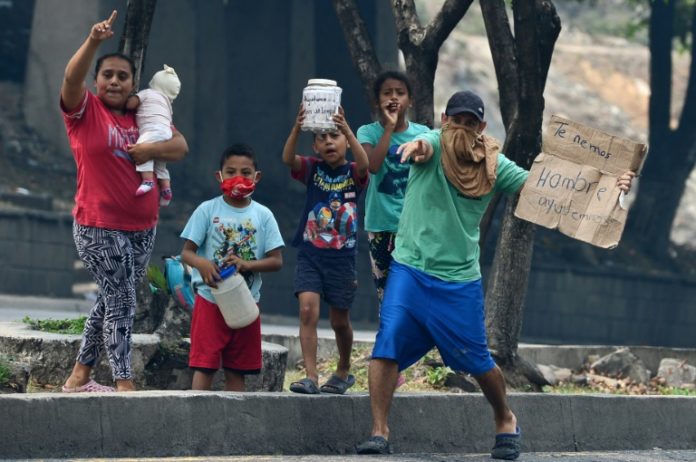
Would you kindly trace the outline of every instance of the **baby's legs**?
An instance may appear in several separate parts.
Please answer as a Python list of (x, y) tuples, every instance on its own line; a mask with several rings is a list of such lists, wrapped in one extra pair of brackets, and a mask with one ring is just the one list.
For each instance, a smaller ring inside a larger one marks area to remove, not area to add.
[(166, 163), (161, 161), (154, 161), (154, 171), (157, 177), (160, 188), (160, 206), (168, 206), (171, 201), (173, 196), (170, 179), (170, 175), (166, 167)]
[(142, 182), (136, 191), (136, 196), (140, 196), (145, 194), (151, 191), (154, 186), (154, 161), (149, 161), (142, 164), (136, 165), (136, 171), (140, 172), (141, 176), (143, 180)]

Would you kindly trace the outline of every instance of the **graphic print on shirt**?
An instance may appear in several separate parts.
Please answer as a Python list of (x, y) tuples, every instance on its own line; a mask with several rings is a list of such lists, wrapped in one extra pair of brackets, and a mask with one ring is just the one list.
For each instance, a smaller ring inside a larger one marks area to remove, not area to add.
[(383, 162), (385, 169), (384, 175), (377, 188), (377, 192), (390, 195), (399, 198), (403, 198), (404, 196), (409, 174), (409, 164), (401, 164), (400, 157), (397, 153), (398, 144), (391, 145)]
[(357, 241), (357, 209), (355, 187), (350, 168), (345, 174), (332, 178), (327, 176), (323, 170), (317, 169), (313, 179), (314, 185), (319, 189), (329, 193), (327, 202), (319, 202), (309, 211), (305, 228), (303, 235), (303, 239), (318, 248), (331, 249), (354, 248)]
[(130, 144), (136, 144), (138, 137), (138, 129), (134, 127), (126, 128), (109, 124), (108, 129), (108, 135), (107, 146), (111, 149), (114, 156), (128, 160), (130, 162), (134, 162), (127, 151), (127, 146)]
[[(214, 246), (214, 261), (220, 267), (225, 258), (230, 255), (234, 255), (246, 261), (257, 260), (256, 255), (257, 246), (256, 237), (257, 230), (249, 218), (241, 222), (231, 219), (227, 219), (221, 220), (218, 216), (212, 220), (215, 225)], [(254, 281), (254, 274), (248, 270), (240, 273), (244, 278), (250, 289)]]

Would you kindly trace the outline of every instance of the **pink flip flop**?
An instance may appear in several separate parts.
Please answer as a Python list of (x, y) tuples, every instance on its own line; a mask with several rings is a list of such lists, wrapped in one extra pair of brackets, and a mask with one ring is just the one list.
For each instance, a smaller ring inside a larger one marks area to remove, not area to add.
[(102, 385), (91, 379), (87, 383), (81, 386), (77, 387), (70, 387), (62, 386), (62, 392), (67, 393), (95, 392), (114, 392), (115, 390), (113, 387)]

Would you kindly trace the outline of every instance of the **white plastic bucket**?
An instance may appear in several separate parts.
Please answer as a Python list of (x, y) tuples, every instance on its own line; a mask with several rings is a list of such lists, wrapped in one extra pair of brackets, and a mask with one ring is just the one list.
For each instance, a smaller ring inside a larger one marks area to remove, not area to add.
[(257, 319), (259, 315), (258, 307), (244, 279), (238, 272), (218, 283), (218, 287), (210, 289), (228, 327), (235, 329), (243, 328), (249, 325)]

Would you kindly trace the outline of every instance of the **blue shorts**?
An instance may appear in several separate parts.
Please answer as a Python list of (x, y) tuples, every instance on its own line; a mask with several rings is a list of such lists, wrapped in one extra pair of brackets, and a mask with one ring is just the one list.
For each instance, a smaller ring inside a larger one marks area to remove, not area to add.
[(415, 363), (436, 345), (445, 364), (456, 371), (463, 371), (475, 376), (483, 374), (494, 368), (495, 364), (488, 349), (485, 329), (483, 295), (480, 279), (472, 282), (450, 282), (439, 279), (414, 268), (392, 261), (380, 314), (380, 322), (372, 357), (397, 361), (400, 371)]
[(300, 250), (297, 255), (297, 263), (294, 284), (295, 296), (302, 292), (314, 292), (320, 294), (330, 307), (338, 309), (351, 309), (357, 288), (357, 276), (355, 266), (356, 257), (352, 255), (340, 256), (324, 256), (311, 252)]

